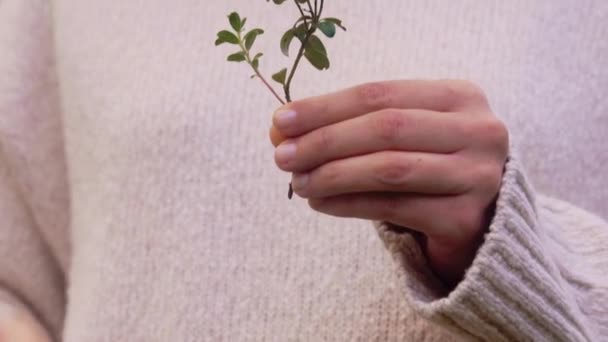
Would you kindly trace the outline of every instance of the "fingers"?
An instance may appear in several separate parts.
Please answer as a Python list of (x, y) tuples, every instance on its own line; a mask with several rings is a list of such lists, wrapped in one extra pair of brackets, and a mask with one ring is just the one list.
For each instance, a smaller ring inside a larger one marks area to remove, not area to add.
[(358, 193), (356, 194), (349, 194), (332, 197), (318, 198), (308, 200), (309, 206), (315, 210), (333, 216), (365, 219), (370, 220), (388, 221), (396, 225), (407, 227), (426, 234), (434, 232), (440, 229), (441, 223), (437, 222), (429, 224), (428, 217), (438, 216), (438, 210), (440, 210), (440, 205), (433, 196), (410, 195), (394, 193), (393, 194), (379, 193)]
[(282, 135), (274, 125), (270, 127), (269, 134), (269, 135), (271, 142), (275, 147), (277, 146), (285, 140), (286, 140), (286, 137)]
[(465, 120), (455, 115), (421, 110), (390, 109), (383, 110), (330, 125), (313, 131), (295, 139), (286, 140), (275, 150), (275, 160), (278, 166), (285, 171), (304, 172), (312, 169), (328, 161), (377, 152), (384, 150), (417, 151), (433, 153), (453, 153), (464, 147), (466, 143)]
[(477, 227), (484, 219), (483, 212), (475, 209), (475, 204), (462, 196), (442, 196), (420, 195), (393, 193), (356, 193), (330, 197), (309, 199), (308, 202), (311, 208), (322, 213), (339, 217), (357, 218), (371, 220), (387, 221), (399, 226), (407, 227), (425, 234), (429, 239), (440, 240), (459, 241), (466, 237), (472, 227)]
[(459, 108), (470, 103), (485, 103), (485, 98), (482, 92), (475, 86), (467, 82), (461, 81), (440, 80), (436, 81), (426, 80), (396, 80), (363, 84), (332, 93), (292, 102), (281, 108), (276, 112), (273, 118), (273, 124), (284, 135), (288, 137), (294, 137), (321, 127), (383, 109), (390, 108), (413, 109), (421, 109), (440, 112), (455, 111)]
[(452, 155), (417, 152), (383, 151), (370, 154), (337, 160), (329, 162), (308, 173), (293, 174), (292, 185), (295, 193), (304, 198), (314, 198), (327, 197), (350, 193), (371, 192), (399, 192), (408, 193), (453, 195), (465, 193), (471, 189), (475, 181), (463, 158)]

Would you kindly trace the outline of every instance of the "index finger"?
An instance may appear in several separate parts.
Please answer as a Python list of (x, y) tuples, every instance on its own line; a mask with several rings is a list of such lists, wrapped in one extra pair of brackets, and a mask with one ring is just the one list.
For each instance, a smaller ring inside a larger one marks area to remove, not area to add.
[(420, 109), (442, 112), (451, 111), (461, 106), (468, 97), (459, 95), (463, 90), (462, 81), (439, 80), (395, 80), (391, 81), (376, 82), (359, 85), (335, 92), (292, 102), (280, 108), (273, 116), (273, 125), (282, 136), (289, 137), (295, 137), (321, 127), (363, 115), (367, 113), (387, 108)]

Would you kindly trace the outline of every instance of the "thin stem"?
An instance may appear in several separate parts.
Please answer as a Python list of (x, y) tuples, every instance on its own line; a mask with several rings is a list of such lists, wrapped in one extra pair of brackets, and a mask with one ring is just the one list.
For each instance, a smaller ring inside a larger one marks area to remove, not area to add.
[(318, 0), (314, 0), (314, 8), (316, 14), (318, 10)]
[(265, 85), (272, 93), (281, 104), (282, 105), (286, 104), (285, 103), (285, 102), (272, 87), (261, 74), (256, 68), (253, 68), (256, 74)]
[(311, 3), (310, 0), (307, 0), (307, 4), (310, 12), (313, 17), (314, 17), (316, 13), (315, 9), (314, 11)]
[[(285, 95), (287, 102), (291, 102), (290, 86), (300, 61), (304, 54), (304, 51), (309, 39), (312, 35), (316, 29), (315, 22), (319, 20), (316, 11), (312, 13), (312, 22), (309, 27), (305, 17), (305, 25), (308, 30), (297, 54), (297, 55), (286, 82), (284, 88)], [(299, 3), (295, 0), (294, 1), (303, 17), (304, 13)], [(307, 3), (312, 12), (313, 8), (311, 6), (310, 0), (307, 0)], [(323, 5), (323, 0), (321, 2)]]
[(241, 35), (240, 32), (237, 32), (239, 41), (239, 45), (245, 55), (245, 57), (247, 62), (252, 68), (257, 76), (264, 84), (282, 105), (284, 105), (285, 101), (281, 98), (272, 86), (270, 85), (259, 71), (258, 69), (254, 67), (250, 56), (249, 52), (242, 43)]
[(317, 14), (317, 19), (321, 17), (323, 10), (324, 4), (324, 0), (320, 0), (320, 6), (319, 10)]
[[(308, 24), (306, 18), (306, 16), (302, 8), (298, 2), (296, 1), (298, 0), (294, 0), (294, 2), (298, 8), (301, 15), (304, 19), (304, 23), (307, 28), (308, 28)], [(315, 16), (313, 15), (315, 14), (311, 13), (312, 16)]]
[(291, 102), (290, 86), (296, 70), (299, 63), (304, 53), (305, 46), (308, 41), (309, 37), (309, 35), (307, 35), (302, 43), (302, 44), (298, 52), (297, 56), (291, 69), (290, 73), (286, 82), (284, 86), (285, 97), (286, 97), (287, 102)]

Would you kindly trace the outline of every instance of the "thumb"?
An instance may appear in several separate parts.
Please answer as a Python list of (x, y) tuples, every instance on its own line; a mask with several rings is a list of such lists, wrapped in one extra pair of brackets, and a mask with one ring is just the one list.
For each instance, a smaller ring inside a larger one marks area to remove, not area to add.
[(275, 147), (277, 146), (286, 139), (286, 137), (282, 135), (274, 125), (272, 125), (269, 130), (269, 135), (271, 142)]

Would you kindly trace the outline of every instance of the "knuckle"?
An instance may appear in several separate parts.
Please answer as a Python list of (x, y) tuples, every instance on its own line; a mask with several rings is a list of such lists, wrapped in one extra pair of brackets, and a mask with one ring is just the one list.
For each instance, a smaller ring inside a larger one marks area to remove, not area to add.
[(408, 125), (406, 116), (398, 110), (392, 109), (387, 109), (379, 112), (373, 120), (372, 125), (376, 135), (383, 140), (392, 143), (396, 143), (399, 138), (402, 134), (402, 132)]
[(371, 109), (378, 108), (388, 107), (391, 101), (391, 87), (387, 83), (379, 82), (370, 82), (356, 87), (356, 94), (357, 96), (367, 109)]
[(504, 154), (508, 153), (509, 145), (509, 141), (510, 141), (508, 128), (502, 121), (498, 120), (494, 120), (487, 129), (488, 132), (491, 132), (490, 136), (493, 137), (492, 142), (494, 143), (493, 145), (496, 149)]
[(474, 130), (473, 134), (481, 139), (486, 146), (493, 150), (498, 151), (504, 154), (508, 151), (509, 141), (509, 133), (505, 124), (497, 118), (493, 117), (488, 119), (477, 120), (472, 129)]
[(484, 163), (477, 166), (477, 167), (474, 173), (476, 181), (476, 183), (481, 190), (485, 192), (489, 192), (494, 193), (500, 188), (500, 183), (502, 179), (502, 169), (496, 165), (492, 163)]
[(327, 163), (325, 166), (321, 166), (315, 173), (315, 177), (319, 183), (327, 185), (332, 184), (336, 184), (339, 180), (341, 176), (341, 172), (335, 167), (329, 166)]
[(377, 176), (379, 182), (386, 185), (402, 185), (407, 182), (409, 177), (412, 172), (413, 168), (412, 164), (394, 156), (389, 154), (380, 162), (380, 166), (376, 172)]
[(312, 144), (313, 151), (326, 151), (331, 147), (333, 138), (329, 129), (325, 127), (323, 127), (316, 130), (315, 134), (313, 135)]

